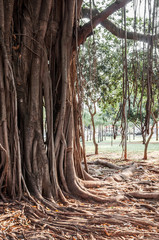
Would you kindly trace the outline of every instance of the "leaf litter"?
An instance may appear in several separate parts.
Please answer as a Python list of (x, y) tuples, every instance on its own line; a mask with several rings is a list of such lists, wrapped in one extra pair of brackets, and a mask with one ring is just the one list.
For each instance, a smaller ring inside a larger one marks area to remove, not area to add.
[[(159, 179), (158, 175), (159, 167), (158, 156), (149, 159), (145, 161), (139, 156), (135, 158), (131, 157), (129, 161), (120, 160), (115, 154), (113, 155), (101, 154), (103, 155), (93, 155), (88, 158), (88, 165), (91, 175), (105, 182), (105, 185), (89, 186), (88, 191), (92, 191), (101, 196), (105, 196), (111, 199), (106, 203), (102, 204), (70, 198), (68, 198), (69, 205), (65, 207), (61, 204), (58, 210), (53, 211), (39, 203), (37, 205), (26, 198), (22, 201), (6, 202), (0, 202), (0, 240), (9, 239), (55, 239), (87, 240), (118, 239), (122, 240), (141, 239), (159, 240)], [(96, 164), (95, 163), (97, 159), (119, 166), (116, 168), (111, 168)], [(112, 202), (111, 197), (117, 197), (122, 195), (124, 197)], [(131, 169), (135, 161), (135, 169), (130, 173)], [(128, 175), (122, 174), (128, 167)]]

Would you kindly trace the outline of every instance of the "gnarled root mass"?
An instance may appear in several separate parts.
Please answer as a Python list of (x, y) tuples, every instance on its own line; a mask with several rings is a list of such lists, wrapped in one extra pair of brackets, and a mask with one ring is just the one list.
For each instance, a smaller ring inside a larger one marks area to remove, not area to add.
[[(68, 205), (59, 204), (57, 208), (51, 209), (47, 206), (32, 200), (27, 200), (27, 195), (24, 201), (19, 201), (7, 203), (0, 202), (0, 220), (1, 224), (0, 229), (0, 235), (1, 239), (77, 239), (89, 240), (92, 239), (120, 239), (122, 238), (128, 240), (133, 237), (135, 239), (159, 239), (159, 207), (157, 199), (153, 199), (143, 198), (142, 201), (136, 198), (135, 192), (139, 189), (152, 195), (158, 186), (158, 174), (153, 172), (151, 163), (140, 163), (138, 162), (136, 166), (136, 171), (134, 171), (130, 178), (122, 179), (119, 184), (117, 181), (99, 181), (106, 183), (96, 188), (88, 188), (88, 195), (92, 190), (96, 195), (110, 200), (105, 203), (94, 203), (89, 201), (89, 199), (82, 200), (67, 197)], [(102, 166), (102, 170), (112, 175), (117, 174), (115, 168), (113, 174), (111, 169), (106, 169)], [(117, 198), (120, 194), (124, 196), (125, 194), (125, 198), (118, 201), (111, 201), (111, 197)], [(135, 165), (131, 165), (123, 171), (119, 171), (118, 174), (122, 174), (122, 172), (133, 167)], [(98, 170), (97, 165), (93, 165), (94, 171)], [(79, 188), (83, 185), (82, 181)], [(102, 179), (106, 179), (104, 175)], [(87, 191), (84, 187), (83, 191)]]

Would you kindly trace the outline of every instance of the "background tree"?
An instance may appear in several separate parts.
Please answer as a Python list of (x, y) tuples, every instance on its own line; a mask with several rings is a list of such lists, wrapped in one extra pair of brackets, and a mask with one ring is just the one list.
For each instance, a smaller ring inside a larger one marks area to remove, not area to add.
[[(144, 18), (136, 18), (136, 10), (134, 6), (134, 14), (135, 18), (130, 18), (125, 16), (125, 20), (126, 30), (124, 25), (122, 25), (122, 21), (121, 14), (115, 17), (110, 19), (117, 24), (115, 25), (107, 19), (102, 24), (102, 26), (110, 31), (111, 33), (107, 32), (107, 36), (105, 38), (103, 33), (107, 30), (100, 28), (101, 42), (99, 39), (98, 48), (97, 68), (98, 70), (98, 82), (100, 90), (100, 98), (102, 103), (101, 106), (106, 108), (109, 104), (113, 106), (118, 102), (118, 110), (120, 111), (119, 104), (123, 109), (125, 105), (127, 109), (122, 111), (126, 113), (124, 115), (132, 118), (131, 113), (131, 109), (133, 109), (133, 115), (136, 110), (135, 120), (140, 122), (143, 139), (143, 142), (146, 143), (146, 137), (149, 133), (150, 119), (153, 119), (150, 108), (154, 108), (154, 101), (157, 91), (151, 94), (153, 88), (158, 88), (155, 81), (157, 72), (156, 63), (156, 52), (155, 41), (158, 40), (154, 38), (152, 43), (148, 41), (148, 43), (137, 43), (134, 41), (126, 40), (126, 45), (123, 46), (124, 52), (122, 53), (121, 41), (113, 36), (112, 33), (121, 38), (125, 39), (125, 31), (131, 31), (134, 27), (135, 31), (144, 32), (145, 36), (148, 32), (153, 34), (154, 30), (152, 30), (156, 23), (155, 23), (157, 7), (156, 3), (152, 4), (149, 6), (145, 5), (146, 9), (145, 10)], [(127, 78), (125, 98), (126, 104), (121, 105), (123, 92), (122, 86), (125, 85), (122, 83), (123, 73), (122, 55), (126, 53), (126, 65), (124, 61), (124, 68), (126, 71), (125, 79)], [(83, 16), (90, 18), (89, 11), (86, 7), (83, 11)], [(132, 32), (127, 32), (128, 39), (133, 38)], [(99, 12), (96, 8), (91, 12), (95, 15)], [(121, 118), (121, 114), (119, 113), (117, 116)], [(138, 35), (139, 39), (142, 35)], [(123, 30), (120, 29), (121, 25)], [(127, 136), (123, 138), (127, 139)], [(125, 118), (124, 116), (122, 123)], [(156, 30), (157, 24), (155, 28)]]
[(91, 136), (90, 138), (91, 132), (91, 120), (89, 112), (87, 108), (85, 107), (84, 106), (83, 115), (83, 119), (84, 127), (86, 130), (87, 131), (86, 136), (85, 136), (87, 141), (89, 141), (89, 138), (91, 141)]

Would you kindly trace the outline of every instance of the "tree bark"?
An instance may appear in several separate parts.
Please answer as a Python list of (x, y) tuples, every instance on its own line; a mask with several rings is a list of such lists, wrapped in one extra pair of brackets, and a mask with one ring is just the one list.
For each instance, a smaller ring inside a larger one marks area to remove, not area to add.
[[(111, 20), (107, 19), (103, 20), (105, 21), (100, 22), (100, 24), (115, 36), (119, 38), (124, 39), (125, 37), (125, 30), (116, 26)], [(152, 41), (154, 41), (158, 39), (159, 35), (154, 35), (152, 36), (148, 34), (143, 34), (135, 32), (131, 32), (127, 31), (126, 36), (127, 34), (127, 39), (138, 41), (150, 43)], [(90, 10), (87, 8), (83, 8), (82, 11), (82, 17), (85, 18), (90, 18)], [(99, 15), (99, 13), (97, 9), (93, 9), (92, 13), (94, 17)]]
[[(14, 198), (21, 198), (26, 192), (30, 198), (30, 193), (49, 207), (56, 207), (55, 201), (58, 199), (66, 203), (67, 201), (63, 193), (71, 194), (81, 198), (104, 202), (105, 200), (93, 195), (82, 186), (78, 180), (80, 178), (85, 179), (90, 177), (83, 169), (81, 163), (82, 158), (84, 159), (87, 172), (86, 158), (80, 143), (80, 139), (82, 132), (82, 122), (79, 108), (79, 100), (76, 87), (77, 71), (74, 65), (75, 55), (75, 44), (77, 37), (74, 30), (77, 26), (77, 21), (79, 18), (82, 1), (69, 0), (65, 1), (57, 0), (22, 1), (6, 0), (7, 1), (0, 0), (0, 99), (1, 100), (0, 113), (0, 194), (3, 199), (5, 195)], [(131, 0), (124, 0), (115, 2), (98, 16), (93, 19), (93, 28), (111, 14), (119, 9)], [(93, 29), (90, 23), (89, 23), (78, 29), (78, 44), (84, 41)], [(95, 141), (95, 125), (93, 135), (96, 146), (95, 154), (98, 154), (98, 146)]]
[(93, 141), (95, 148), (95, 154), (98, 154), (98, 145), (96, 141), (96, 132), (94, 120), (94, 117), (96, 113), (96, 108), (95, 103), (93, 103), (94, 109), (93, 113), (91, 109), (91, 108), (88, 103), (87, 104), (89, 110), (90, 116), (91, 114), (91, 119), (93, 131)]
[(91, 21), (87, 23), (81, 28), (79, 29), (78, 34), (78, 45), (82, 44), (90, 33), (92, 32), (92, 28), (94, 29), (95, 27), (109, 17), (110, 15), (126, 5), (127, 3), (131, 2), (131, 0), (127, 0), (119, 1), (117, 0), (108, 7), (103, 11), (97, 15), (92, 18), (92, 21)]
[(144, 156), (144, 158), (142, 159), (147, 160), (147, 155), (148, 145), (150, 141), (153, 134), (153, 130), (156, 123), (156, 121), (155, 119), (151, 128), (151, 132), (146, 142), (145, 143)]

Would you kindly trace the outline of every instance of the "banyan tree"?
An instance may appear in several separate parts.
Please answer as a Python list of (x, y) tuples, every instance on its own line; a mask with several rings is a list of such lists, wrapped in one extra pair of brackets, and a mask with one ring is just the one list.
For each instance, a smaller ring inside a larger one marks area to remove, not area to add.
[[(79, 86), (76, 67), (77, 53), (78, 48), (92, 32), (95, 27), (101, 23), (107, 29), (119, 37), (133, 39), (148, 42), (152, 40), (151, 34), (145, 35), (129, 32), (126, 36), (124, 30), (120, 29), (107, 19), (112, 14), (126, 5), (132, 0), (116, 0), (100, 13), (93, 11), (91, 20), (81, 26), (79, 24), (81, 13), (82, 0), (36, 0), (32, 1), (26, 0), (0, 0), (0, 151), (0, 195), (3, 200), (7, 197), (21, 199), (25, 193), (32, 195), (48, 205), (51, 201), (54, 206), (56, 200), (60, 199), (61, 201), (66, 202), (65, 194), (71, 194), (77, 197), (88, 198), (99, 201), (105, 200), (92, 194), (81, 185), (81, 180), (93, 180), (87, 172), (87, 168), (84, 149), (79, 141), (83, 131), (82, 126), (82, 121), (80, 109)], [(85, 160), (85, 169), (81, 168), (81, 160)]]

